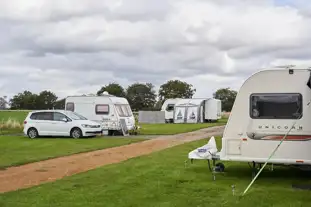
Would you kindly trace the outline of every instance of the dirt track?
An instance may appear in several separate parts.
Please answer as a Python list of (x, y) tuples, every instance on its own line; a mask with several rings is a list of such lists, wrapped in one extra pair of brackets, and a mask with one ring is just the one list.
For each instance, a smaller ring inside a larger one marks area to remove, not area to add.
[(82, 172), (84, 172), (98, 167), (123, 161), (135, 157), (147, 154), (188, 142), (222, 134), (225, 126), (219, 126), (204, 129), (193, 132), (169, 136), (161, 136), (154, 139), (128, 145), (78, 154), (28, 164), (16, 167), (12, 167), (0, 172), (0, 193), (26, 188), (48, 182), (54, 181), (61, 178)]

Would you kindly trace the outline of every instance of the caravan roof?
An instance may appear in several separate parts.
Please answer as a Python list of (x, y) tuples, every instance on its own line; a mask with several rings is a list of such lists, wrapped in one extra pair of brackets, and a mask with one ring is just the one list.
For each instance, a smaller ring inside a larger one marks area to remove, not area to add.
[(182, 99), (178, 101), (175, 105), (176, 107), (181, 106), (185, 106), (189, 105), (198, 106), (202, 104), (202, 102), (203, 102), (209, 98), (204, 99), (202, 98), (195, 98), (193, 99)]
[(78, 99), (82, 99), (80, 98), (85, 99), (83, 98), (87, 99), (95, 99), (93, 98), (100, 99), (107, 99), (111, 101), (111, 103), (116, 104), (129, 104), (126, 98), (121, 97), (117, 97), (113, 95), (108, 94), (104, 94), (99, 96), (93, 95), (89, 95), (73, 96), (68, 96), (67, 99), (69, 98), (69, 99), (73, 98)]

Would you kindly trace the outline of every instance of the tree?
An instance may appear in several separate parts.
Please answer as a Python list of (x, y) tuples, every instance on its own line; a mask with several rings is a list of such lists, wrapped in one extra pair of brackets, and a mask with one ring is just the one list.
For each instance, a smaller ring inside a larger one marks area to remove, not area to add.
[(172, 98), (192, 98), (194, 94), (196, 91), (197, 90), (191, 87), (193, 87), (192, 85), (182, 81), (178, 80), (171, 80), (160, 86), (159, 93), (159, 98), (162, 103), (167, 99)]
[(143, 84), (141, 83), (134, 83), (127, 88), (127, 98), (130, 104), (133, 111), (144, 110), (153, 110), (156, 102), (156, 94), (154, 90), (154, 86), (150, 83)]
[(231, 112), (235, 99), (237, 95), (237, 92), (228, 88), (221, 88), (216, 91), (216, 93), (214, 93), (214, 98), (219, 99), (222, 101), (222, 110), (227, 112)]
[(53, 92), (44, 90), (46, 91), (42, 91), (37, 97), (36, 104), (36, 109), (53, 109), (58, 98)]
[(5, 98), (0, 97), (0, 109), (5, 109), (6, 107), (7, 102), (6, 102)]
[(63, 99), (61, 99), (57, 101), (56, 100), (54, 108), (57, 109), (64, 110), (65, 108), (65, 101), (67, 100)]
[(36, 107), (37, 95), (32, 93), (29, 91), (25, 91), (23, 92), (18, 94), (13, 97), (10, 101), (11, 109), (27, 109), (31, 110), (36, 109)]
[(109, 94), (114, 95), (118, 97), (125, 97), (125, 92), (122, 86), (116, 83), (109, 83), (109, 84), (102, 87), (97, 93), (97, 95), (101, 95), (104, 91), (107, 91)]

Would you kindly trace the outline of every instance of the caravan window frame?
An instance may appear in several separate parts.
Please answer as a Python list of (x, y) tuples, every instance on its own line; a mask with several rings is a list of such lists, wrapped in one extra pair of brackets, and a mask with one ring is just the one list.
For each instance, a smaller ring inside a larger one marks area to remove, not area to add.
[[(109, 104), (99, 104), (95, 105), (95, 111), (96, 115), (108, 115), (110, 111), (110, 107)], [(98, 107), (100, 106), (107, 106), (108, 107), (108, 111), (106, 112), (102, 112), (98, 111)]]
[[(302, 118), (303, 116), (303, 97), (301, 93), (254, 93), (250, 95), (249, 102), (249, 114), (252, 119), (269, 119), (286, 120), (298, 120)], [(286, 96), (298, 96), (300, 110), (297, 112), (301, 112), (301, 114), (299, 117), (291, 116), (274, 117), (264, 116), (260, 116), (258, 117), (254, 116), (253, 111), (253, 97), (255, 96), (281, 96), (279, 97)]]
[[(176, 104), (167, 104), (166, 109), (167, 112), (171, 112), (174, 111), (175, 105)], [(173, 106), (173, 109), (171, 110), (169, 110), (169, 106)]]
[[(66, 109), (66, 110), (74, 112), (75, 108), (75, 106), (74, 102), (67, 102), (65, 107)], [(72, 110), (68, 110), (68, 105), (71, 104), (72, 104)]]

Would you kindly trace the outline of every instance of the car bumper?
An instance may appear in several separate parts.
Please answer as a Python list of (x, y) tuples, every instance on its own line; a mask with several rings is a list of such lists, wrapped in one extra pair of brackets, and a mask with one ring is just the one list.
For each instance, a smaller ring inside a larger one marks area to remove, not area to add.
[(84, 129), (83, 132), (83, 136), (93, 136), (97, 135), (102, 134), (102, 130), (99, 128), (92, 129), (90, 128), (86, 128), (88, 129)]

